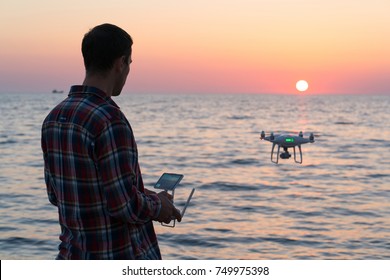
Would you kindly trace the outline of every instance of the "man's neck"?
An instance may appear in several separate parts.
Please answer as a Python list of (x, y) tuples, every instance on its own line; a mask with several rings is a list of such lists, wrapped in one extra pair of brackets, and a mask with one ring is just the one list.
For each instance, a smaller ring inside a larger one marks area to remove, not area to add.
[(104, 76), (98, 75), (86, 75), (82, 85), (95, 87), (105, 92), (108, 97), (111, 97), (113, 92), (113, 86), (109, 78)]

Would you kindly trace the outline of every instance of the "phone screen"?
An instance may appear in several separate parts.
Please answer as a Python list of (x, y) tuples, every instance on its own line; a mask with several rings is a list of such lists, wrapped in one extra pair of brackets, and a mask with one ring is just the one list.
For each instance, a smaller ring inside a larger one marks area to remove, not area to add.
[(180, 174), (168, 173), (164, 173), (159, 179), (157, 182), (154, 187), (157, 189), (170, 190), (174, 190), (175, 188), (180, 182), (184, 176)]

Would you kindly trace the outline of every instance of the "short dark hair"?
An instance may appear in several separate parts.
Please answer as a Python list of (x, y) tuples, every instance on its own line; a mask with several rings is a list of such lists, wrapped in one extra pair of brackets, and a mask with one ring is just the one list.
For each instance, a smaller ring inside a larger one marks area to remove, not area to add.
[(84, 37), (82, 43), (82, 53), (83, 55), (85, 68), (88, 73), (103, 73), (111, 69), (115, 60), (124, 55), (128, 61), (131, 54), (131, 49), (133, 41), (130, 35), (125, 31), (117, 26), (106, 23), (105, 24), (99, 25), (90, 30)]

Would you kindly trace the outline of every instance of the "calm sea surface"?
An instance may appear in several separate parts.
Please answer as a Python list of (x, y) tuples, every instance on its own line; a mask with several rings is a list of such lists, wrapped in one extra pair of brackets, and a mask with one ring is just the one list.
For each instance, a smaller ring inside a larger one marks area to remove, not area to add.
[[(183, 96), (173, 95), (124, 95), (115, 99), (132, 124), (138, 145), (141, 168), (146, 186), (151, 188), (163, 172), (183, 173), (185, 177), (175, 193), (177, 208), (182, 208), (192, 187), (197, 189), (183, 220), (174, 229), (155, 224), (164, 259), (390, 259), (390, 96), (216, 95)], [(64, 98), (66, 94), (0, 94), (0, 259), (54, 259), (57, 253), (59, 228), (56, 209), (48, 202), (43, 177), (43, 163), (40, 145), (40, 132), (42, 121), (52, 107)], [(295, 164), (292, 159), (282, 161), (277, 165), (270, 161), (271, 143), (259, 140), (260, 131), (297, 131), (312, 132), (318, 135), (315, 143), (303, 145), (303, 165)]]

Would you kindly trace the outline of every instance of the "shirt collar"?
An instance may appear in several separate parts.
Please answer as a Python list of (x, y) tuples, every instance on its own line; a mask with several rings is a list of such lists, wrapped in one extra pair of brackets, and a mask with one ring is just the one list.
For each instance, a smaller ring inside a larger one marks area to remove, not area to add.
[(72, 87), (71, 85), (70, 91), (68, 95), (69, 96), (81, 94), (90, 95), (94, 95), (102, 99), (116, 107), (119, 108), (119, 106), (113, 101), (111, 97), (107, 96), (107, 94), (103, 91), (98, 88), (90, 86), (80, 85), (73, 85)]

